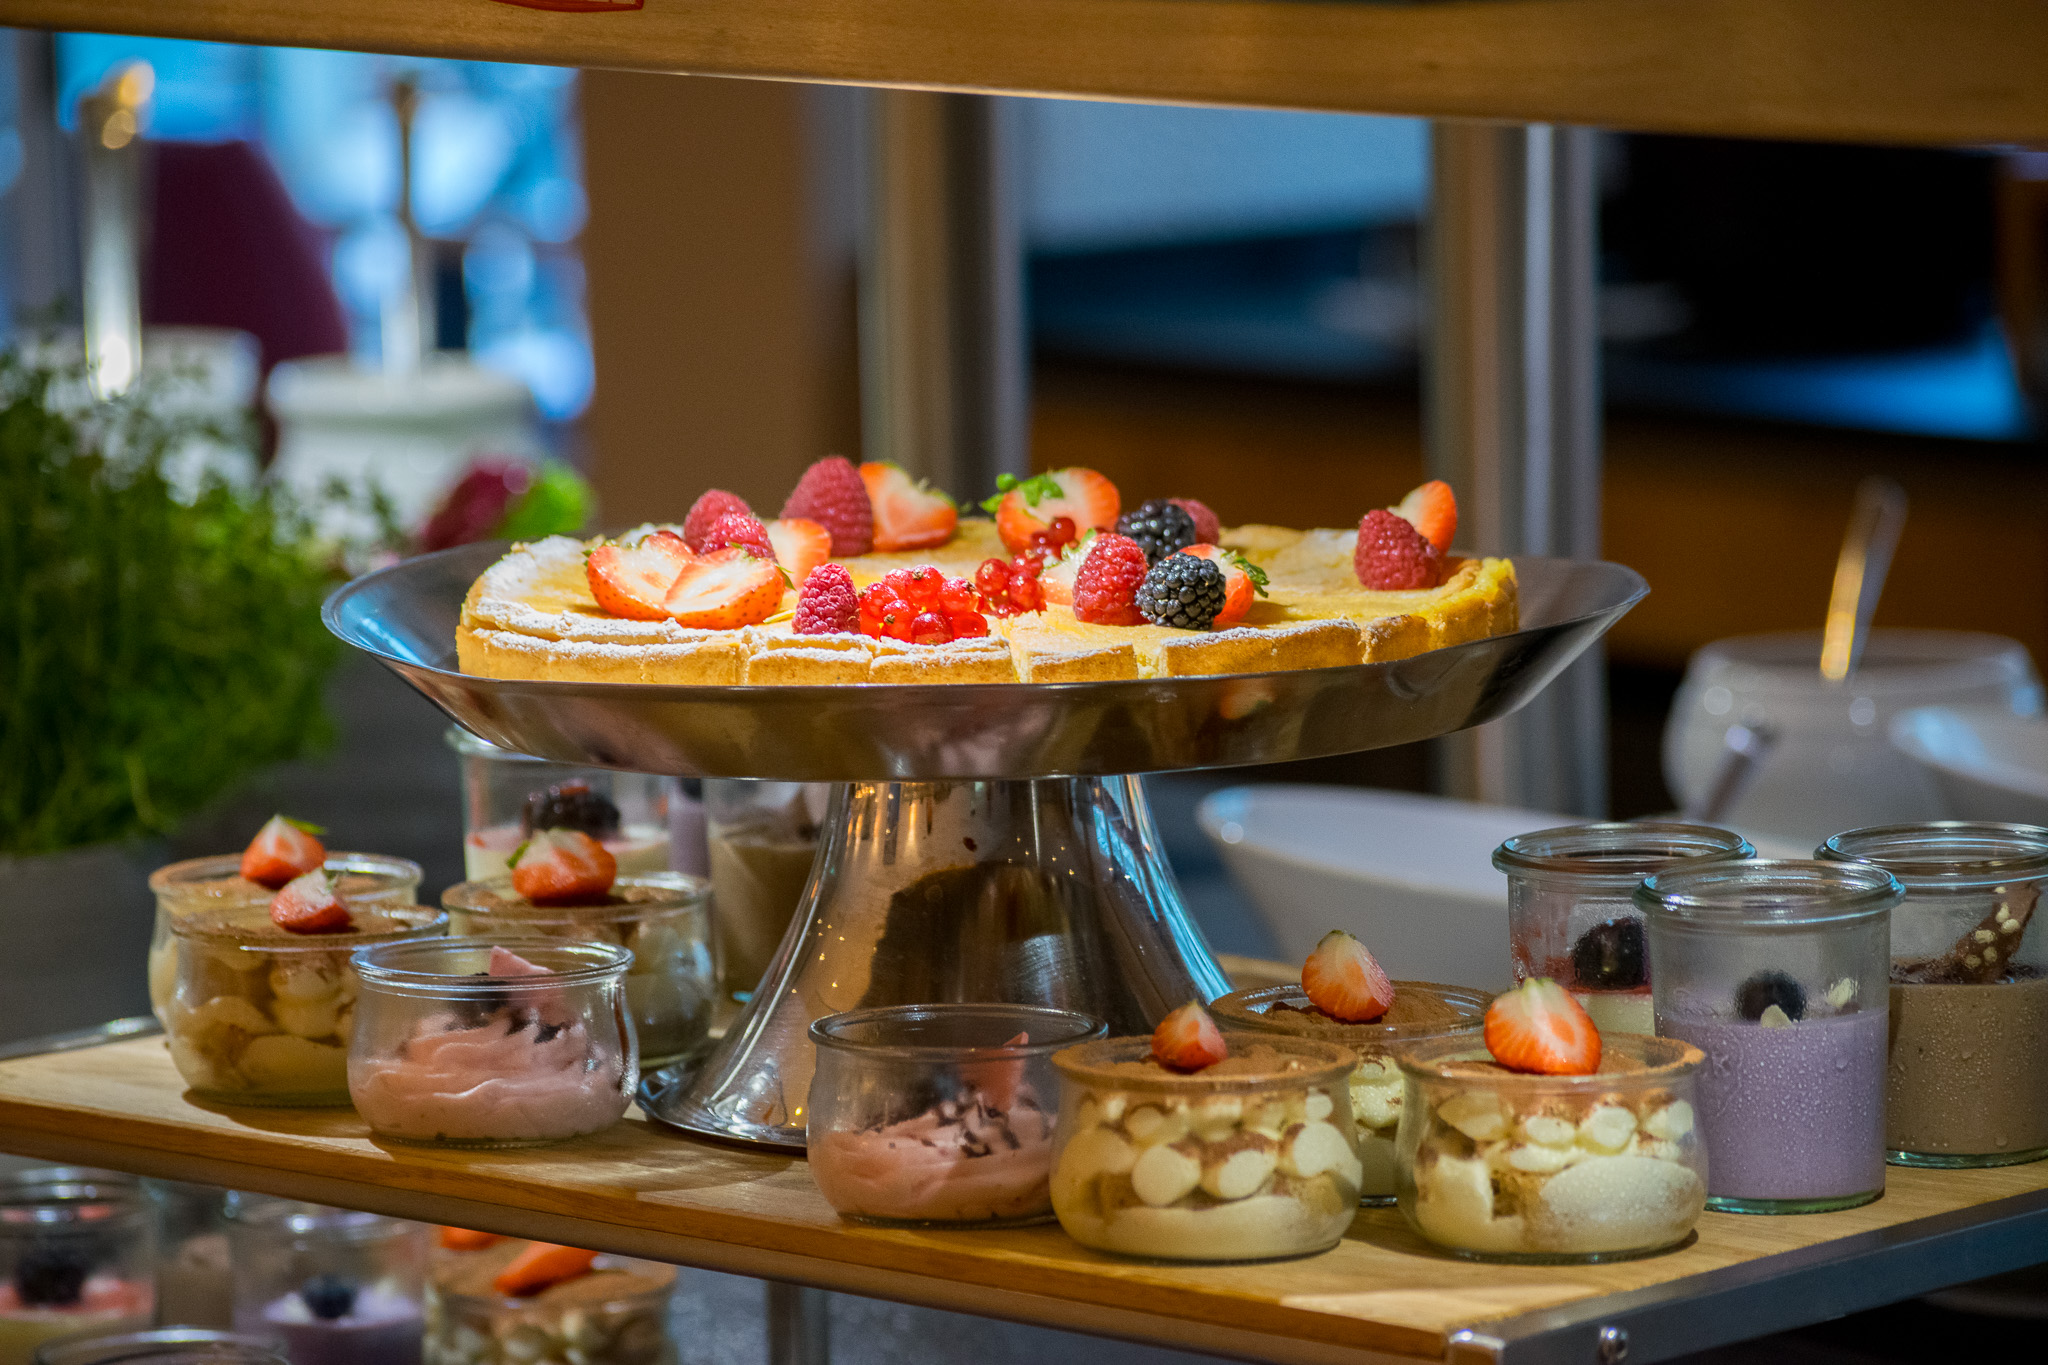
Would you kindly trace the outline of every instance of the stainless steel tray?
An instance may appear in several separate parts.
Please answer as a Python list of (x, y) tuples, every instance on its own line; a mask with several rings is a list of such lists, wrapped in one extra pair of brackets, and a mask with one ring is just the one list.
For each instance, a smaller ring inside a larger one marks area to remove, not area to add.
[(816, 781), (990, 779), (1090, 776), (1274, 762), (1352, 752), (1440, 736), (1508, 714), (1531, 697), (1648, 591), (1640, 574), (1614, 563), (1518, 556), (1522, 630), (1390, 663), (1249, 675), (1059, 684), (764, 686), (678, 686), (507, 681), (456, 672), (454, 636), (462, 599), (475, 578), (506, 550), (504, 543), (484, 543), (419, 557), (357, 579), (329, 597), (323, 618), (338, 637), (377, 656), (476, 734), (512, 750), (573, 763), (683, 775)]

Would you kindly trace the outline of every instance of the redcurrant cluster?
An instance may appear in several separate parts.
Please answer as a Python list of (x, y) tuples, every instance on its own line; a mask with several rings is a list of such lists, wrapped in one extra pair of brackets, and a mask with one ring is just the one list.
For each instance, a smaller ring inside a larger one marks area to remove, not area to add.
[(1039, 578), (1046, 564), (1055, 559), (1078, 538), (1076, 524), (1068, 516), (1057, 516), (1045, 530), (1032, 533), (1028, 547), (1012, 559), (989, 558), (978, 567), (974, 581), (990, 614), (1005, 617), (1043, 609), (1044, 597)]
[(859, 629), (867, 635), (923, 644), (940, 644), (956, 639), (986, 636), (989, 632), (988, 619), (980, 612), (981, 600), (973, 584), (963, 578), (946, 576), (934, 566), (923, 565), (912, 568), (894, 570), (858, 594)]

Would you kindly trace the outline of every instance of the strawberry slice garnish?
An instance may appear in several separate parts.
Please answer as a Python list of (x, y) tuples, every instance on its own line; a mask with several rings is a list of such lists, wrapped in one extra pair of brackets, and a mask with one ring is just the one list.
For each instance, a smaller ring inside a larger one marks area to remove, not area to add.
[(666, 595), (684, 568), (696, 559), (681, 536), (667, 530), (657, 530), (634, 544), (608, 543), (595, 548), (586, 559), (586, 573), (593, 596), (601, 608), (612, 615), (637, 620), (660, 620), (669, 614), (664, 605)]
[(243, 852), (240, 867), (241, 877), (275, 891), (296, 878), (321, 867), (327, 854), (317, 835), (324, 832), (319, 826), (278, 814), (267, 821)]
[(1211, 1017), (1199, 1002), (1191, 1001), (1166, 1016), (1156, 1028), (1151, 1040), (1151, 1055), (1162, 1065), (1173, 1070), (1186, 1072), (1199, 1070), (1225, 1058), (1229, 1053), (1223, 1035)]
[(687, 564), (664, 597), (665, 613), (685, 628), (730, 629), (762, 622), (777, 611), (789, 580), (778, 566), (757, 558), (742, 548), (732, 547), (714, 551)]
[(996, 518), (998, 532), (1005, 546), (1015, 555), (1032, 547), (1032, 536), (1050, 533), (1054, 519), (1064, 516), (1070, 520), (1078, 537), (1091, 528), (1107, 531), (1115, 527), (1121, 508), (1119, 491), (1108, 478), (1089, 468), (1069, 467), (1018, 480), (1007, 473), (998, 478), (999, 492), (981, 505)]
[(444, 1225), (439, 1228), (438, 1244), (444, 1249), (455, 1251), (470, 1251), (486, 1249), (503, 1240), (501, 1235)]
[(1561, 985), (1547, 978), (1534, 978), (1495, 998), (1484, 1019), (1484, 1041), (1497, 1063), (1516, 1071), (1549, 1075), (1584, 1075), (1598, 1071), (1602, 1053), (1601, 1035), (1582, 1006)]
[(1266, 596), (1268, 577), (1264, 571), (1237, 552), (1209, 544), (1197, 544), (1178, 552), (1213, 561), (1224, 574), (1226, 593), (1225, 606), (1217, 614), (1212, 624), (1215, 629), (1243, 620), (1255, 598)]
[(501, 945), (494, 945), (491, 950), (485, 974), (495, 977), (541, 976), (550, 974), (549, 969), (540, 966)]
[(909, 550), (943, 545), (953, 536), (958, 520), (957, 509), (950, 497), (891, 462), (865, 462), (858, 468), (870, 500), (874, 522), (873, 549), (883, 552)]
[(322, 934), (348, 931), (353, 928), (353, 921), (346, 907), (336, 894), (331, 880), (322, 868), (304, 874), (285, 884), (272, 901), (269, 917), (279, 927), (296, 934)]
[(1412, 489), (1392, 511), (1411, 523), (1441, 554), (1449, 550), (1458, 525), (1458, 514), (1454, 492), (1448, 484), (1440, 480), (1432, 480)]
[(1057, 560), (1045, 567), (1040, 573), (1039, 582), (1044, 602), (1048, 604), (1071, 606), (1075, 579), (1081, 565), (1092, 548), (1099, 533), (1092, 529), (1081, 535), (1077, 541), (1065, 547)]
[[(603, 903), (617, 876), (616, 858), (599, 841), (578, 829), (547, 829), (535, 831), (530, 839), (516, 850), (510, 862), (513, 889), (533, 904), (558, 905)], [(497, 959), (494, 951), (492, 971), (497, 974)]]
[(1322, 938), (1303, 965), (1302, 985), (1311, 1003), (1326, 1016), (1345, 1022), (1361, 1023), (1380, 1019), (1394, 1003), (1395, 991), (1385, 972), (1358, 938), (1342, 930), (1333, 930)]
[(807, 580), (812, 570), (829, 559), (832, 552), (831, 534), (817, 522), (802, 518), (785, 518), (766, 523), (767, 534), (777, 560), (788, 573), (792, 582), (800, 586)]

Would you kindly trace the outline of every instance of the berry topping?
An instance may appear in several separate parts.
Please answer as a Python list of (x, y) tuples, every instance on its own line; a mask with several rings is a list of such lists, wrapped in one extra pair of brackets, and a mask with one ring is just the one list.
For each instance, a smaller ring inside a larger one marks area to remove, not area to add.
[(981, 602), (980, 596), (973, 583), (966, 579), (958, 577), (948, 577), (943, 580), (938, 600), (939, 608), (950, 616), (977, 610)]
[(920, 644), (941, 644), (949, 642), (953, 637), (951, 625), (946, 617), (934, 611), (922, 611), (915, 616), (911, 624), (911, 641)]
[(595, 548), (586, 559), (586, 572), (590, 588), (599, 606), (611, 615), (638, 620), (660, 620), (669, 614), (663, 605), (667, 592), (695, 557), (682, 538), (669, 530), (654, 531), (636, 544), (608, 543)]
[(595, 1252), (553, 1244), (534, 1242), (528, 1244), (494, 1279), (493, 1286), (499, 1293), (511, 1297), (530, 1297), (556, 1284), (579, 1277), (590, 1270), (596, 1258)]
[(949, 620), (955, 639), (986, 637), (990, 632), (989, 623), (984, 615), (977, 611), (970, 610), (949, 615)]
[(667, 612), (680, 626), (713, 629), (730, 629), (759, 623), (777, 611), (788, 582), (784, 573), (777, 565), (757, 558), (741, 547), (730, 547), (712, 552), (687, 564), (662, 599)]
[(711, 489), (698, 498), (686, 516), (682, 528), (681, 537), (692, 552), (702, 552), (704, 537), (722, 516), (734, 514), (751, 517), (753, 513), (749, 505), (735, 494), (719, 489)]
[(950, 497), (891, 462), (866, 462), (858, 468), (867, 491), (873, 514), (873, 549), (886, 552), (925, 548), (942, 545), (953, 536), (959, 515)]
[(1311, 1003), (1326, 1016), (1345, 1022), (1369, 1022), (1382, 1017), (1394, 1002), (1395, 990), (1387, 975), (1364, 945), (1350, 933), (1335, 929), (1321, 938), (1302, 968), (1302, 985)]
[(1194, 519), (1188, 512), (1169, 500), (1153, 499), (1119, 517), (1115, 527), (1117, 533), (1135, 540), (1145, 552), (1149, 561), (1155, 564), (1178, 551), (1199, 542)]
[(1073, 599), (1073, 586), (1078, 570), (1100, 533), (1090, 529), (1078, 541), (1063, 548), (1058, 557), (1046, 566), (1040, 574), (1040, 589), (1046, 604), (1071, 606)]
[(1738, 987), (1735, 1001), (1740, 1017), (1752, 1021), (1762, 1020), (1767, 1010), (1776, 1006), (1788, 1021), (1804, 1018), (1807, 1003), (1805, 991), (1796, 979), (1782, 971), (1767, 969), (1750, 976)]
[(1099, 536), (1075, 574), (1072, 591), (1072, 608), (1077, 619), (1086, 623), (1112, 625), (1139, 625), (1145, 620), (1136, 603), (1137, 592), (1149, 569), (1143, 550), (1130, 539), (1113, 533)]
[(352, 1282), (334, 1274), (322, 1273), (308, 1278), (299, 1289), (299, 1295), (311, 1315), (320, 1321), (334, 1321), (348, 1316), (354, 1307), (359, 1288)]
[(243, 852), (240, 867), (241, 877), (275, 891), (295, 878), (322, 866), (326, 855), (323, 844), (316, 836), (324, 831), (318, 826), (279, 814), (267, 821)]
[(1215, 512), (1202, 502), (1191, 498), (1171, 498), (1167, 500), (1189, 514), (1195, 524), (1197, 544), (1215, 544), (1220, 536), (1220, 524)]
[(12, 1278), (17, 1297), (24, 1306), (66, 1307), (80, 1302), (91, 1267), (91, 1260), (84, 1247), (34, 1243), (21, 1255), (14, 1268)]
[(1162, 558), (1149, 569), (1136, 594), (1136, 604), (1143, 617), (1156, 624), (1191, 630), (1208, 630), (1223, 607), (1227, 596), (1224, 574), (1217, 565), (1207, 560), (1175, 553)]
[(353, 921), (346, 907), (336, 894), (331, 880), (323, 869), (317, 869), (293, 880), (280, 889), (270, 905), (270, 918), (278, 927), (297, 934), (320, 934), (344, 932), (353, 929)]
[(1212, 544), (1203, 543), (1192, 546), (1179, 553), (1208, 560), (1217, 565), (1224, 575), (1226, 601), (1212, 623), (1217, 629), (1234, 624), (1246, 616), (1255, 598), (1266, 595), (1268, 577), (1264, 571), (1235, 551), (1220, 548)]
[[(869, 635), (924, 644), (942, 644), (957, 639), (988, 635), (988, 621), (979, 608), (986, 604), (983, 594), (969, 580), (948, 576), (932, 565), (895, 569), (857, 595), (858, 629)], [(1005, 577), (999, 595), (1008, 592), (1009, 579)], [(1007, 574), (1003, 562), (990, 560)]]
[(775, 558), (789, 574), (792, 582), (801, 585), (813, 569), (831, 557), (832, 545), (830, 533), (817, 522), (799, 518), (786, 518), (766, 523), (766, 530)]
[(729, 513), (717, 519), (705, 534), (699, 552), (705, 554), (728, 547), (738, 547), (746, 550), (757, 558), (772, 563), (779, 561), (766, 526), (750, 514)]
[(1603, 922), (1586, 931), (1573, 945), (1571, 953), (1575, 984), (1585, 989), (1626, 990), (1642, 986), (1647, 980), (1647, 952), (1642, 921), (1633, 917), (1621, 917)]
[(1354, 572), (1362, 585), (1373, 590), (1403, 590), (1437, 587), (1441, 573), (1441, 556), (1432, 543), (1400, 515), (1382, 508), (1368, 512), (1360, 523), (1354, 555)]
[(1199, 1070), (1222, 1060), (1229, 1054), (1225, 1039), (1211, 1017), (1199, 1002), (1191, 1001), (1165, 1017), (1152, 1034), (1151, 1049), (1153, 1058), (1169, 1069), (1186, 1072)]
[(555, 905), (603, 903), (617, 876), (616, 859), (599, 841), (577, 830), (539, 830), (515, 851), (510, 861), (513, 890), (534, 904)]
[(841, 564), (825, 563), (814, 568), (803, 582), (792, 626), (793, 633), (801, 634), (853, 633), (860, 629), (858, 602), (850, 573)]
[(1032, 547), (1033, 536), (1051, 531), (1061, 516), (1070, 520), (1077, 535), (1090, 529), (1109, 530), (1116, 525), (1121, 503), (1115, 484), (1096, 471), (1080, 467), (1070, 467), (1036, 475), (1021, 481), (1007, 474), (998, 478), (999, 493), (983, 502), (983, 508), (995, 516), (999, 536), (1013, 555)]
[(1435, 548), (1440, 554), (1448, 551), (1456, 532), (1458, 519), (1455, 497), (1449, 485), (1441, 480), (1431, 480), (1410, 491), (1393, 511), (1411, 523)]
[(781, 510), (782, 519), (802, 518), (821, 524), (831, 537), (833, 556), (866, 555), (874, 547), (875, 519), (867, 488), (859, 471), (843, 456), (831, 456), (816, 462), (806, 470)]
[(1600, 1035), (1582, 1006), (1559, 984), (1547, 978), (1533, 978), (1498, 996), (1489, 1007), (1484, 1019), (1484, 1042), (1496, 1061), (1512, 1070), (1547, 1075), (1584, 1075), (1598, 1071), (1602, 1051)]
[(539, 829), (575, 829), (600, 839), (617, 833), (621, 825), (621, 813), (615, 804), (593, 790), (586, 780), (572, 779), (529, 794), (523, 804), (521, 814), (522, 832), (528, 835)]

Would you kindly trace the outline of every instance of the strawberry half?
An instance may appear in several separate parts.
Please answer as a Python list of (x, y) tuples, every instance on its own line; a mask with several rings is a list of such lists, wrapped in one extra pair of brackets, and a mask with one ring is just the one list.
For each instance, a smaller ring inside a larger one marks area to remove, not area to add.
[(1410, 491), (1392, 511), (1411, 523), (1441, 554), (1449, 550), (1458, 525), (1458, 514), (1454, 492), (1448, 484), (1440, 480), (1430, 480)]
[(1395, 991), (1384, 970), (1356, 937), (1342, 930), (1333, 930), (1321, 938), (1302, 968), (1302, 985), (1311, 1003), (1325, 1015), (1344, 1022), (1361, 1023), (1380, 1019), (1394, 1003)]
[(1113, 530), (1121, 509), (1120, 496), (1114, 484), (1100, 473), (1083, 467), (1070, 467), (1036, 475), (1021, 481), (1006, 474), (998, 478), (999, 493), (983, 502), (982, 507), (995, 516), (999, 536), (1014, 555), (1030, 549), (1033, 535), (1048, 532), (1055, 517), (1070, 517), (1078, 534), (1090, 529)]
[(586, 559), (586, 572), (592, 594), (601, 608), (612, 615), (637, 620), (661, 620), (669, 614), (664, 605), (667, 593), (684, 569), (696, 559), (682, 537), (669, 530), (657, 530), (635, 544), (608, 543), (595, 548)]
[(1547, 978), (1534, 978), (1497, 997), (1489, 1007), (1484, 1020), (1484, 1041), (1495, 1060), (1511, 1070), (1546, 1075), (1582, 1075), (1597, 1072), (1602, 1054), (1601, 1036), (1582, 1006), (1561, 985)]
[(1039, 583), (1044, 602), (1048, 604), (1071, 606), (1076, 575), (1099, 533), (1092, 529), (1083, 533), (1077, 541), (1065, 547), (1056, 561), (1046, 566), (1039, 575)]
[(270, 917), (275, 924), (289, 932), (299, 934), (322, 934), (348, 931), (353, 928), (352, 919), (345, 905), (335, 894), (333, 884), (324, 870), (315, 870), (289, 881), (278, 893), (270, 906)]
[(788, 572), (793, 583), (801, 586), (808, 578), (812, 570), (829, 559), (832, 552), (831, 534), (817, 522), (802, 518), (785, 518), (766, 523), (767, 535), (777, 560)]
[(275, 891), (296, 878), (322, 867), (327, 852), (316, 835), (323, 832), (320, 827), (278, 814), (265, 823), (243, 852), (239, 869), (241, 877)]
[(1228, 1051), (1223, 1035), (1200, 1002), (1191, 1001), (1166, 1016), (1156, 1028), (1151, 1040), (1151, 1054), (1161, 1065), (1173, 1070), (1186, 1072), (1199, 1070), (1224, 1059)]
[(874, 520), (873, 549), (884, 552), (941, 546), (953, 537), (958, 518), (957, 509), (950, 497), (891, 462), (864, 462), (858, 469), (866, 487)]
[(777, 565), (758, 559), (740, 547), (728, 547), (697, 558), (687, 564), (669, 588), (663, 600), (665, 613), (686, 628), (731, 629), (764, 621), (778, 609), (789, 580)]
[[(608, 895), (618, 873), (615, 857), (598, 841), (580, 830), (564, 829), (538, 829), (514, 854), (510, 864), (512, 885), (517, 893), (536, 905), (600, 904)], [(494, 950), (492, 970), (496, 975), (499, 961)], [(515, 970), (505, 974), (526, 974)]]
[(1225, 577), (1226, 603), (1213, 620), (1212, 628), (1221, 628), (1243, 619), (1255, 598), (1266, 596), (1268, 577), (1264, 571), (1235, 551), (1221, 548), (1212, 544), (1198, 544), (1183, 549), (1180, 553), (1206, 559), (1217, 564)]

